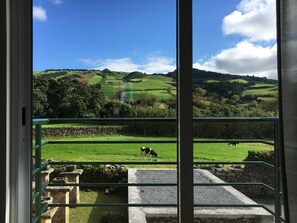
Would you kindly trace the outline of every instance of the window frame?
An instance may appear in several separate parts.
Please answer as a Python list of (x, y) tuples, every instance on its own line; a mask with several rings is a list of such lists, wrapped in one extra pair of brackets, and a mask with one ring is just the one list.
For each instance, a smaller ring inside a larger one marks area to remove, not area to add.
[[(5, 148), (1, 155), (1, 174), (6, 180), (1, 183), (1, 197), (6, 197), (5, 201), (1, 200), (0, 207), (1, 212), (0, 219), (10, 223), (21, 222), (25, 223), (31, 221), (31, 150), (32, 134), (31, 98), (32, 46), (32, 0), (8, 0), (0, 2), (1, 29), (3, 25), (6, 32), (1, 32), (1, 55), (4, 54), (0, 61), (2, 73), (7, 73), (0, 77), (1, 99), (7, 106), (1, 106), (0, 114), (1, 126), (1, 130), (6, 137), (2, 137), (0, 141), (1, 147)], [(192, 128), (188, 127), (192, 125), (192, 99), (191, 88), (185, 86), (192, 85), (192, 77), (186, 74), (192, 71), (192, 0), (177, 0), (177, 46), (178, 94), (178, 161), (179, 202), (178, 213), (179, 221), (193, 223), (193, 202), (188, 202), (193, 196), (193, 157)], [(280, 112), (283, 106), (281, 95), (285, 91), (282, 87), (281, 78), (286, 75), (282, 70), (282, 60), (287, 55), (281, 48), (283, 34), (287, 30), (282, 25), (288, 17), (283, 17), (286, 5), (284, 0), (276, 0), (277, 4), (278, 64), (279, 82), (280, 80)], [(285, 164), (283, 161), (282, 166), (283, 175), (285, 178)], [(283, 130), (281, 131), (282, 141), (282, 148), (284, 148)], [(286, 219), (289, 215), (288, 208), (285, 208)], [(23, 120), (22, 111), (25, 107), (25, 120)], [(281, 111), (281, 129), (284, 127), (282, 122), (283, 114)], [(188, 98), (188, 100), (180, 100), (183, 98)], [(2, 47), (5, 43), (6, 47)], [(25, 125), (21, 125), (24, 121)], [(286, 187), (286, 179), (284, 181)]]
[(32, 85), (31, 77), (32, 69), (32, 0), (6, 0), (6, 38), (6, 44), (7, 48), (6, 55), (6, 62), (7, 66), (6, 71), (6, 101), (6, 147), (6, 206), (5, 221), (11, 223), (22, 222), (26, 223), (31, 221), (31, 201), (32, 183), (31, 179), (32, 139), (31, 93)]

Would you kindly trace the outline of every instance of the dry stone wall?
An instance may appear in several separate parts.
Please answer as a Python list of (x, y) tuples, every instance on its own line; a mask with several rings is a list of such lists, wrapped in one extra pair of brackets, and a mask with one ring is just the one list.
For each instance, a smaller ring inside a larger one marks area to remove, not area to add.
[(119, 134), (123, 134), (128, 133), (131, 127), (127, 126), (89, 126), (87, 127), (63, 127), (47, 128), (43, 128), (42, 131), (44, 137), (60, 137), (69, 136), (88, 135), (106, 135)]
[[(242, 169), (240, 166), (226, 167), (221, 165), (212, 169), (211, 172), (219, 178), (226, 182), (262, 182), (274, 188), (274, 169), (258, 165), (248, 165)], [(267, 189), (262, 186), (252, 186), (233, 186), (237, 189), (246, 195), (251, 198), (270, 198), (274, 196), (273, 192)]]
[[(256, 219), (254, 218), (242, 218), (244, 217), (233, 219), (235, 218), (229, 218), (231, 219), (225, 218), (212, 218), (208, 217), (210, 218), (194, 218), (194, 223), (256, 223)], [(146, 222), (149, 223), (178, 223), (178, 221), (176, 217), (150, 217), (146, 219)]]

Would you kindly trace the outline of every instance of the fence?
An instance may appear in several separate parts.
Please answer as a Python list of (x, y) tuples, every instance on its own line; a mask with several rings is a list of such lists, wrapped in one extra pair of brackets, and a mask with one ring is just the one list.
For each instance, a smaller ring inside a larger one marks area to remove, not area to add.
[[(33, 223), (40, 222), (41, 214), (49, 207), (176, 207), (176, 204), (138, 204), (116, 203), (74, 204), (46, 204), (42, 205), (41, 198), (42, 193), (49, 186), (53, 187), (58, 186), (69, 186), (69, 184), (53, 183), (49, 183), (42, 185), (41, 172), (44, 167), (49, 164), (62, 165), (88, 164), (93, 165), (107, 164), (134, 165), (177, 165), (177, 162), (147, 162), (143, 161), (139, 162), (64, 162), (56, 162), (52, 161), (46, 162), (42, 162), (42, 148), (48, 144), (106, 144), (110, 143), (114, 144), (137, 143), (177, 143), (177, 140), (139, 140), (123, 141), (119, 140), (115, 141), (78, 141), (64, 140), (54, 141), (56, 140), (46, 141), (42, 141), (42, 125), (73, 123), (96, 124), (102, 124), (151, 123), (176, 123), (176, 118), (126, 118), (124, 119), (107, 118), (103, 119), (36, 119), (32, 121), (35, 128), (35, 142), (32, 149), (35, 151), (35, 159), (34, 170), (31, 172), (35, 179), (35, 192), (32, 196), (32, 200), (35, 204), (35, 214), (32, 218)], [(238, 205), (223, 204), (225, 205), (194, 204), (194, 207), (259, 207), (263, 208), (273, 215), (276, 223), (285, 222), (282, 212), (282, 202), (280, 160), (278, 122), (278, 118), (194, 118), (192, 123), (208, 123), (212, 122), (219, 123), (233, 123), (237, 122), (244, 123), (251, 123), (255, 122), (262, 123), (273, 123), (274, 129), (274, 136), (273, 141), (258, 139), (241, 139), (199, 140), (195, 139), (192, 143), (227, 143), (232, 142), (255, 143), (260, 143), (273, 146), (275, 157), (274, 165), (261, 161), (223, 162), (218, 161), (214, 162), (193, 162), (193, 165), (212, 165), (216, 164), (233, 165), (260, 165), (273, 168), (275, 177), (274, 188), (262, 182), (207, 183), (192, 184), (195, 186), (206, 186), (210, 187), (217, 186), (257, 186), (266, 188), (274, 193), (274, 210), (269, 209), (266, 205), (260, 204), (248, 205), (250, 204)], [(117, 185), (118, 186), (178, 186), (178, 184), (157, 184), (125, 183), (72, 183), (71, 186), (85, 186), (100, 187)]]

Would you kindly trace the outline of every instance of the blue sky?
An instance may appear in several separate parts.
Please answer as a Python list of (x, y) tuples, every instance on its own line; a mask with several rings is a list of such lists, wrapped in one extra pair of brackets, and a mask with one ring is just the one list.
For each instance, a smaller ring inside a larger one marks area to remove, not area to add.
[[(148, 73), (166, 73), (175, 69), (176, 43), (176, 13), (175, 0), (42, 0), (33, 0), (33, 66), (35, 71), (54, 68), (61, 68), (108, 69), (128, 72), (137, 70)], [(194, 41), (193, 52), (193, 67), (206, 70), (237, 74), (276, 77), (275, 5), (275, 0), (193, 0), (193, 37)]]

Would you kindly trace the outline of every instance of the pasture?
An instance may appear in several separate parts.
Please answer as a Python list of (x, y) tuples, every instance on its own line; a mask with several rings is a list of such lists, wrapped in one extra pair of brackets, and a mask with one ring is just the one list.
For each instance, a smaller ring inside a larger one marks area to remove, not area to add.
[(236, 82), (245, 84), (249, 82), (248, 81), (243, 79), (235, 79), (228, 81), (231, 82)]
[(102, 76), (96, 75), (94, 76), (90, 79), (89, 84), (93, 85), (101, 82), (102, 78)]
[(277, 85), (260, 83), (258, 83), (255, 85), (250, 87), (250, 88), (243, 92), (243, 96), (246, 95), (266, 96), (271, 96), (277, 93)]
[(119, 92), (124, 93), (126, 100), (131, 101), (136, 99), (144, 92), (148, 93), (160, 99), (167, 99), (171, 97), (171, 94), (166, 89), (171, 88), (173, 95), (177, 89), (173, 85), (172, 87), (173, 82), (172, 78), (166, 77), (167, 76), (156, 75), (146, 76), (142, 78), (135, 78), (130, 81), (132, 82), (122, 82), (121, 74), (117, 76), (107, 76), (105, 82), (101, 81), (102, 87), (102, 91), (111, 99), (119, 99)]
[[(97, 144), (49, 144), (44, 146), (42, 152), (42, 157), (48, 159), (59, 161), (98, 161), (107, 162), (111, 161), (116, 162), (125, 162), (141, 161), (140, 156), (140, 147), (144, 146), (151, 147), (158, 153), (158, 158), (145, 157), (144, 161), (150, 161), (154, 162), (161, 161), (176, 161), (176, 149), (177, 151), (176, 143), (151, 143), (147, 142), (139, 143), (130, 143), (129, 141), (137, 140), (141, 141), (158, 140), (175, 140), (175, 138), (169, 137), (140, 137), (116, 135), (110, 136), (98, 136), (94, 137), (86, 136), (72, 137), (53, 139), (44, 139), (49, 141), (53, 140), (57, 141), (62, 140), (78, 140), (91, 141), (95, 140), (102, 141), (106, 141), (109, 143)], [(230, 146), (226, 143), (202, 143), (204, 144), (194, 143), (194, 161), (242, 161), (247, 155), (249, 150), (273, 150), (272, 146), (256, 143), (241, 143), (236, 146)], [(122, 144), (113, 143), (111, 142), (117, 140), (124, 141), (126, 142)]]
[(207, 80), (206, 83), (220, 83), (220, 81), (218, 80)]
[(167, 92), (169, 91), (163, 90), (147, 90), (145, 91), (126, 91), (124, 92), (126, 100), (128, 101), (132, 101), (138, 98), (142, 95), (144, 94), (148, 94), (159, 99), (164, 99), (164, 100), (168, 99), (172, 97), (172, 95)]

